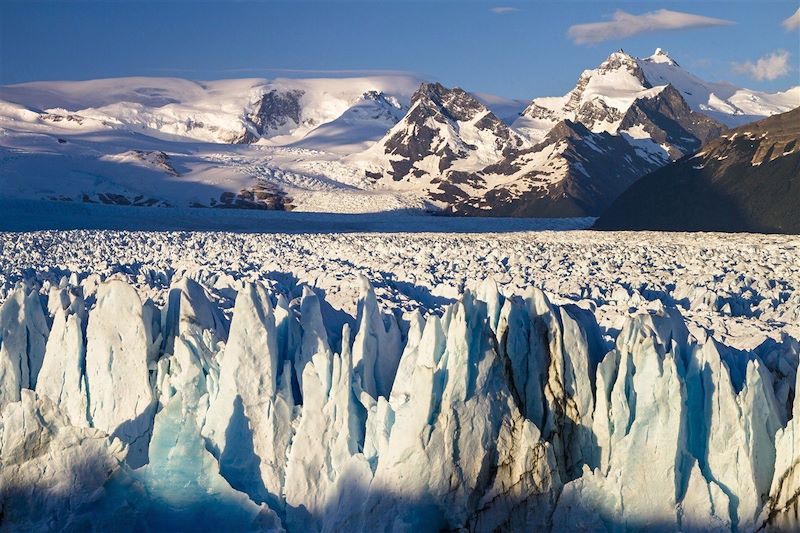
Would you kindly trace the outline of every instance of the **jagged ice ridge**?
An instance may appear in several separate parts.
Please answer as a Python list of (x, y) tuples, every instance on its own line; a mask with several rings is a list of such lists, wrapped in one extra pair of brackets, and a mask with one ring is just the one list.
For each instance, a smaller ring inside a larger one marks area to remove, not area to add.
[(641, 528), (694, 531), (798, 528), (799, 467), (797, 375), (798, 343), (787, 338), (767, 355), (731, 349), (708, 336), (690, 334), (678, 309), (658, 305), (627, 318), (609, 348), (593, 313), (572, 304), (556, 305), (538, 288), (503, 295), (494, 282), (483, 282), (434, 314), (411, 313), (401, 320), (381, 308), (369, 280), (362, 278), (355, 322), (331, 333), (323, 312), (324, 298), (307, 286), (296, 299), (257, 282), (242, 285), (231, 313), (223, 313), (204, 287), (187, 277), (173, 283), (163, 308), (141, 298), (134, 287), (119, 278), (101, 282), (94, 290), (74, 277), (50, 288), (44, 299), (35, 287), (19, 284), (0, 307), (0, 489), (4, 527), (34, 529), (185, 527), (304, 531), (517, 530), (616, 530)]

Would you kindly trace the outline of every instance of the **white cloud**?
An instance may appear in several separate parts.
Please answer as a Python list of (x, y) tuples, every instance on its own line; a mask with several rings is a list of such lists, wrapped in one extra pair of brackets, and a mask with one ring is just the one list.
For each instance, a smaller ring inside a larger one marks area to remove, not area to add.
[(794, 30), (800, 28), (800, 8), (798, 8), (796, 12), (782, 22), (783, 27), (788, 31)]
[(520, 11), (519, 10), (519, 9), (515, 7), (505, 7), (501, 6), (499, 7), (494, 7), (490, 8), (490, 11), (495, 14), (502, 15)]
[(593, 44), (612, 39), (623, 38), (646, 32), (664, 30), (675, 30), (691, 28), (730, 25), (734, 23), (727, 20), (662, 9), (640, 15), (635, 15), (619, 10), (614, 13), (611, 21), (580, 24), (571, 26), (568, 31), (568, 36), (578, 44)]
[(790, 69), (789, 62), (789, 53), (785, 50), (778, 50), (760, 58), (754, 63), (751, 60), (743, 63), (734, 63), (733, 68), (734, 72), (747, 75), (757, 80), (773, 80), (789, 73)]

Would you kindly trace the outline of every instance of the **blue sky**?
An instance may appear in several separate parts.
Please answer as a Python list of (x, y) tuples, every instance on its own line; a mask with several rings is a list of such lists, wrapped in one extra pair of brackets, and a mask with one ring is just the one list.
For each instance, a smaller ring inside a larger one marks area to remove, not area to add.
[[(798, 0), (771, 1), (617, 2), (585, 1), (518, 2), (446, 1), (412, 2), (407, 0), (360, 2), (334, 0), (325, 2), (235, 1), (198, 2), (182, 1), (0, 1), (0, 83), (140, 75), (175, 76), (201, 80), (237, 77), (325, 76), (327, 71), (406, 71), (470, 90), (526, 99), (534, 96), (563, 94), (573, 86), (582, 69), (594, 67), (619, 47), (637, 56), (650, 55), (656, 47), (662, 47), (687, 69), (708, 80), (728, 80), (742, 86), (765, 90), (777, 90), (800, 84), (800, 29), (789, 30), (780, 24), (800, 7)], [(593, 27), (569, 36), (570, 26), (611, 21), (618, 11), (638, 17), (662, 9), (725, 21), (676, 30), (643, 29), (640, 33), (619, 38), (632, 25), (624, 21), (597, 33)]]

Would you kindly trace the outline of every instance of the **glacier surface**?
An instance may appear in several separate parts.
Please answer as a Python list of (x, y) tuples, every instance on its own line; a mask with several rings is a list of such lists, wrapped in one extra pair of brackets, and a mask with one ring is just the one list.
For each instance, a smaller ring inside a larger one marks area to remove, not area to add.
[(693, 236), (660, 233), (657, 247), (641, 244), (656, 234), (531, 233), (502, 235), (241, 235), (75, 232), (1, 235), (2, 304), (0, 314), (0, 530), (171, 530), (334, 531), (543, 530), (784, 531), (798, 528), (800, 484), (799, 372), (796, 242), (787, 237), (706, 235), (702, 244)]

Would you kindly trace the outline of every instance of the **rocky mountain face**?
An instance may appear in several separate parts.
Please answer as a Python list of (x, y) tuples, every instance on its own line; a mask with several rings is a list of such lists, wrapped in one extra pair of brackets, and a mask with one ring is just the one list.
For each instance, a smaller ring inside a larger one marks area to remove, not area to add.
[(637, 98), (623, 116), (620, 122), (619, 131), (630, 136), (632, 131), (638, 128), (646, 133), (650, 140), (663, 147), (672, 160), (695, 151), (704, 143), (719, 136), (727, 128), (716, 121), (700, 113), (692, 111), (677, 89), (668, 84), (657, 94)]
[(667, 79), (661, 75), (655, 83), (647, 77), (646, 70), (652, 61), (661, 61), (678, 67), (660, 48), (653, 57), (643, 60), (632, 57), (621, 50), (612, 54), (596, 69), (584, 71), (573, 90), (562, 98), (536, 98), (514, 124), (517, 129), (531, 138), (540, 139), (558, 122), (565, 119), (580, 123), (593, 132), (620, 134), (633, 139), (650, 139), (672, 159), (695, 150), (703, 143), (719, 135), (725, 128), (722, 124), (692, 108), (684, 98), (690, 94), (687, 89), (680, 91), (673, 83), (682, 81), (677, 75)]
[(647, 79), (639, 60), (621, 51), (613, 54), (596, 69), (583, 72), (575, 88), (555, 105), (547, 99), (534, 100), (517, 123), (518, 135), (461, 89), (447, 89), (438, 84), (424, 84), (414, 97), (408, 115), (369, 151), (386, 157), (374, 159), (366, 175), (378, 181), (386, 177), (422, 188), (432, 202), (450, 213), (465, 215), (559, 217), (564, 216), (598, 216), (624, 190), (642, 176), (701, 147), (727, 128), (713, 119), (691, 109), (679, 91), (671, 85), (653, 86)]
[[(678, 92), (668, 85), (655, 94), (636, 99), (619, 121), (618, 135), (603, 131), (595, 133), (581, 121), (564, 120), (552, 128), (543, 141), (532, 148), (484, 169), (483, 174), (513, 176), (487, 192), (477, 203), (456, 205), (456, 211), (467, 214), (490, 213), (499, 216), (596, 216), (603, 212), (616, 197), (642, 176), (698, 148), (704, 140), (714, 138), (726, 128), (713, 120), (690, 110)], [(470, 208), (478, 206), (479, 212)]]
[(300, 100), (305, 92), (299, 89), (284, 91), (273, 89), (264, 94), (259, 100), (255, 109), (248, 114), (244, 119), (245, 130), (240, 139), (236, 139), (237, 143), (255, 142), (262, 136), (285, 129), (299, 126), (301, 122), (301, 107)]
[(479, 198), (465, 198), (453, 203), (453, 212), (466, 215), (559, 217), (582, 216), (601, 212), (615, 198), (642, 175), (658, 167), (658, 162), (639, 156), (634, 148), (622, 137), (603, 132), (593, 133), (580, 123), (564, 120), (555, 126), (541, 143), (485, 168), (480, 173), (485, 183), (493, 184)]
[(448, 89), (438, 83), (423, 83), (412, 98), (410, 109), (402, 120), (377, 143), (367, 151), (367, 158), (372, 160), (366, 174), (376, 180), (388, 179), (394, 182), (417, 182), (421, 180), (434, 184), (447, 181), (449, 175), (465, 170), (476, 170), (525, 146), (525, 141), (470, 94), (459, 88)]
[(551, 127), (561, 120), (567, 119), (576, 122), (580, 122), (592, 131), (606, 131), (615, 132), (624, 113), (639, 94), (653, 87), (647, 80), (636, 59), (621, 50), (612, 54), (597, 68), (584, 71), (571, 91), (562, 97), (535, 98), (513, 125), (531, 139), (541, 139)]
[(596, 223), (598, 229), (653, 229), (683, 231), (734, 231), (800, 233), (800, 114), (800, 108), (732, 130), (705, 145), (693, 157), (685, 157), (641, 179), (622, 195)]
[(567, 102), (562, 110), (567, 117), (574, 113), (574, 119), (592, 129), (605, 129), (616, 123), (622, 118), (620, 106), (606, 98), (598, 89), (605, 86), (617, 90), (623, 89), (627, 86), (640, 87), (644, 89), (652, 88), (634, 58), (621, 51), (610, 55), (595, 71), (585, 71), (581, 76), (575, 88), (569, 93)]

